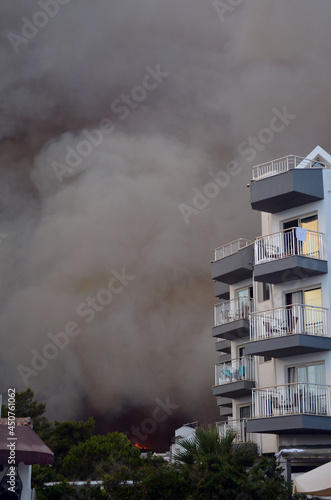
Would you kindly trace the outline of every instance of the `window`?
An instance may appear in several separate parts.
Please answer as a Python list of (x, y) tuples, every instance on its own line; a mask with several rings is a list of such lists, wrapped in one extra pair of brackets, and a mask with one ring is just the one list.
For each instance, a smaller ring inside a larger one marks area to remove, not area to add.
[(314, 231), (318, 231), (318, 217), (317, 213), (312, 215), (298, 218), (283, 222), (283, 228), (284, 230), (289, 229), (291, 229), (295, 227), (301, 227), (308, 230)]
[(292, 413), (327, 414), (327, 395), (325, 385), (325, 368), (324, 363), (317, 363), (315, 364), (294, 366), (288, 368), (287, 375), (289, 384), (287, 387), (287, 409)]
[(239, 418), (242, 419), (246, 419), (251, 418), (251, 405), (247, 405), (243, 406), (240, 406), (239, 409)]
[[(318, 214), (313, 214), (308, 216), (298, 218), (283, 222), (284, 237), (284, 246), (286, 253), (291, 255), (296, 254), (306, 255), (314, 258), (319, 258), (320, 253), (318, 233)], [(299, 236), (293, 228), (301, 228), (305, 231)], [(309, 233), (305, 232), (309, 230)]]
[(239, 346), (238, 349), (238, 358), (240, 359), (244, 357), (245, 353), (245, 346)]
[(270, 299), (270, 284), (268, 283), (263, 283), (262, 286), (262, 295), (263, 301), (266, 301)]
[(296, 291), (296, 292), (285, 293), (287, 332), (292, 333), (323, 334), (325, 326), (322, 307), (322, 296), (321, 287), (316, 288)]
[(323, 362), (319, 364), (305, 365), (301, 365), (288, 368), (288, 383), (305, 383), (325, 385), (325, 367)]
[(238, 303), (238, 317), (241, 318), (248, 318), (248, 314), (251, 310), (251, 300), (253, 297), (253, 286), (249, 286), (238, 290), (236, 290), (236, 296)]

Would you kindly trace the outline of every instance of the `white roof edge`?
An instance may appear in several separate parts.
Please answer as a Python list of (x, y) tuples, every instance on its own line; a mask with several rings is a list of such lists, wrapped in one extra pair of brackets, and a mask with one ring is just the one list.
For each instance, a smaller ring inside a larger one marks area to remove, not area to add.
[(331, 155), (320, 146), (318, 145), (307, 155), (305, 159), (310, 160), (315, 160), (319, 155), (325, 162), (326, 163), (331, 164)]

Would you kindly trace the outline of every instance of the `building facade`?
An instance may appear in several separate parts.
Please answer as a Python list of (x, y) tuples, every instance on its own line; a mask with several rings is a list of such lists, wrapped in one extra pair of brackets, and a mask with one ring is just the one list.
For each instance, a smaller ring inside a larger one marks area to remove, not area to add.
[(318, 145), (306, 158), (292, 155), (254, 167), (250, 184), (251, 207), (261, 212), (262, 234), (253, 241), (239, 239), (215, 250), (215, 259), (212, 263), (212, 277), (215, 282), (215, 296), (219, 298), (219, 303), (215, 305), (213, 334), (220, 357), (215, 369), (215, 383), (213, 391), (220, 409), (219, 429), (222, 436), (229, 429), (236, 429), (238, 441), (254, 441), (262, 454), (282, 454), (288, 460), (287, 471), (300, 472), (331, 459), (331, 334), (330, 311), (331, 281), (328, 270), (331, 253), (331, 156)]

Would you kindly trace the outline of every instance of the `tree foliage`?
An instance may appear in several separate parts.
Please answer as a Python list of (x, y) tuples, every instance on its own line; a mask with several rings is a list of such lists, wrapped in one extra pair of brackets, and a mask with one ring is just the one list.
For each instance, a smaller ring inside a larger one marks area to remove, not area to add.
[[(53, 467), (33, 465), (33, 480), (40, 500), (102, 500), (106, 498), (125, 500), (295, 500), (308, 498), (303, 495), (292, 495), (291, 484), (284, 480), (276, 461), (258, 456), (255, 445), (235, 443), (235, 434), (230, 433), (221, 439), (215, 427), (198, 428), (194, 434), (180, 442), (182, 449), (176, 454), (176, 463), (168, 464), (162, 459), (149, 456), (145, 459), (141, 457), (139, 448), (133, 446), (126, 435), (116, 432), (110, 433), (104, 436), (94, 435), (95, 420), (91, 417), (87, 422), (79, 421), (71, 421), (50, 423), (45, 416), (46, 404), (36, 402), (32, 389), (28, 389), (16, 394), (16, 417), (31, 417), (34, 423), (34, 429), (53, 451), (56, 457)], [(88, 481), (94, 479), (103, 481), (103, 488), (88, 483), (80, 487), (68, 483), (73, 480)], [(8, 416), (8, 408), (3, 404), (2, 411), (3, 416)], [(59, 484), (46, 487), (47, 482), (54, 482)]]
[(107, 470), (109, 466), (125, 464), (129, 466), (138, 466), (140, 463), (140, 450), (131, 444), (130, 440), (123, 434), (117, 432), (113, 432), (103, 436), (99, 435), (92, 436), (91, 438), (72, 447), (63, 461), (62, 470), (66, 477), (74, 479), (100, 479), (102, 476), (102, 471)]
[(85, 422), (81, 421), (69, 421), (61, 422), (55, 421), (47, 438), (45, 441), (55, 455), (55, 461), (54, 466), (57, 468), (61, 468), (63, 459), (64, 459), (72, 447), (84, 442), (91, 438), (94, 432), (95, 422), (92, 417)]
[(229, 433), (221, 439), (216, 427), (198, 428), (195, 434), (181, 441), (182, 450), (176, 454), (176, 458), (182, 468), (190, 478), (190, 499), (205, 500), (289, 500), (300, 497), (292, 496), (290, 483), (286, 482), (281, 474), (281, 470), (277, 466), (276, 461), (258, 457), (255, 445), (248, 443), (235, 444), (235, 433)]
[[(30, 387), (24, 391), (20, 392), (16, 392), (15, 397), (15, 417), (20, 418), (31, 417), (33, 424), (35, 432), (36, 432), (43, 437), (47, 436), (50, 426), (48, 419), (44, 415), (46, 408), (46, 403), (38, 403), (34, 398), (34, 393)], [(4, 417), (8, 417), (8, 409), (7, 405), (2, 404), (2, 411), (1, 415)]]

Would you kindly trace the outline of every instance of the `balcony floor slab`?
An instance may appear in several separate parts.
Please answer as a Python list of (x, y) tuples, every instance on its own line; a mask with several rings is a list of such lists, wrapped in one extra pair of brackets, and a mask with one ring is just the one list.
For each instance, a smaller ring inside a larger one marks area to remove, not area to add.
[(302, 414), (295, 414), (293, 415), (275, 416), (263, 418), (255, 418), (247, 420), (247, 432), (252, 433), (279, 434), (277, 435), (296, 434), (331, 434), (331, 416)]
[(266, 356), (270, 356), (276, 358), (280, 358), (311, 353), (331, 350), (331, 338), (313, 335), (301, 334), (292, 334), (283, 336), (261, 340), (253, 341), (245, 344), (245, 352), (247, 355)]
[(222, 340), (215, 342), (215, 349), (216, 351), (228, 354), (231, 354), (231, 341), (229, 340)]
[(212, 330), (212, 335), (218, 338), (222, 338), (226, 340), (233, 340), (249, 336), (249, 323), (248, 319), (241, 319), (234, 321), (213, 327)]
[(324, 274), (328, 273), (328, 266), (327, 261), (321, 260), (299, 255), (294, 255), (292, 256), (286, 257), (255, 265), (254, 276), (255, 281), (267, 283), (277, 284)]
[(250, 244), (249, 246), (244, 247), (235, 253), (213, 262), (211, 265), (211, 276), (213, 280), (219, 281), (228, 285), (233, 284), (252, 277), (254, 254), (254, 245)]
[(250, 395), (253, 388), (255, 388), (255, 382), (248, 380), (239, 380), (241, 381), (226, 383), (228, 384), (223, 384), (213, 387), (213, 396), (221, 396), (229, 398), (238, 398)]
[(318, 168), (301, 169), (298, 168), (259, 180), (251, 181), (250, 186), (251, 205), (253, 209), (270, 213), (277, 213), (292, 208), (304, 205), (324, 198), (323, 185), (323, 176), (322, 169)]
[(217, 400), (217, 405), (220, 406), (232, 408), (232, 399), (230, 398), (222, 397), (218, 397)]

